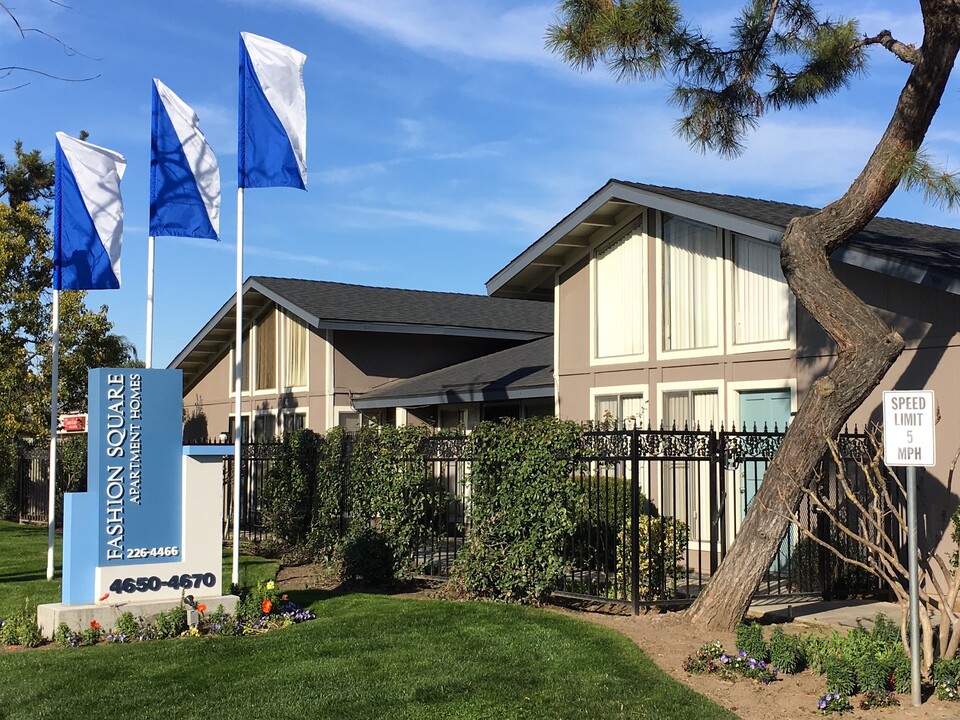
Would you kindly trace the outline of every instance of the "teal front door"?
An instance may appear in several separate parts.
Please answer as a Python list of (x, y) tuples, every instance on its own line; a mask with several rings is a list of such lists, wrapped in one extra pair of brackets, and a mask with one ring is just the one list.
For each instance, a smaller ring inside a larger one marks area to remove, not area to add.
[[(747, 391), (739, 392), (739, 407), (741, 423), (748, 432), (752, 430), (773, 432), (775, 427), (782, 432), (789, 422), (791, 409), (790, 389)], [(740, 513), (742, 518), (762, 479), (766, 463), (746, 463), (743, 472), (741, 487), (742, 500)]]
[[(783, 431), (789, 422), (791, 410), (791, 398), (789, 389), (746, 391), (739, 393), (739, 407), (741, 421), (748, 431)], [(762, 481), (766, 466), (766, 460), (745, 460), (740, 471), (740, 520), (742, 520), (747, 509)], [(791, 542), (789, 533), (781, 544), (780, 549), (771, 566), (770, 572), (775, 575), (785, 574), (789, 566)]]

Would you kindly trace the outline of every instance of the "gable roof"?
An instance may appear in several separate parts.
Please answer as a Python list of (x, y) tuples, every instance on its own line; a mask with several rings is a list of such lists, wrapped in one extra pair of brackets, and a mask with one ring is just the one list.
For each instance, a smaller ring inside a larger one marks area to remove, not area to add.
[(553, 362), (553, 336), (540, 339), (408, 379), (394, 380), (366, 393), (352, 398), (353, 406), (359, 410), (387, 407), (404, 407), (439, 404), (530, 398), (552, 397), (554, 393)]
[[(413, 334), (436, 334), (521, 340), (541, 338), (553, 332), (553, 306), (550, 302), (496, 298), (488, 296), (364, 286), (324, 281), (253, 276), (243, 284), (243, 311), (245, 326), (251, 325), (271, 302), (298, 317), (315, 330), (330, 329)], [(233, 295), (173, 360), (168, 367), (184, 370), (184, 391), (189, 390), (209, 367), (229, 350), (235, 336), (236, 296)]]
[[(777, 243), (791, 218), (816, 213), (819, 208), (738, 196), (694, 191), (612, 179), (486, 282), (488, 293), (501, 297), (552, 297), (555, 271), (573, 255), (581, 253), (604, 233), (621, 226), (637, 215), (639, 207), (650, 207)], [(859, 266), (960, 295), (960, 230), (915, 223), (890, 218), (876, 217), (846, 245), (832, 255), (832, 259)]]

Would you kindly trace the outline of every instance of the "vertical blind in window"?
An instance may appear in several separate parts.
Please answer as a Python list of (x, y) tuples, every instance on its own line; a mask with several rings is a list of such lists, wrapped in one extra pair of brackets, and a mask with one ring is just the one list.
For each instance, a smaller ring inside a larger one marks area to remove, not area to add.
[[(708, 530), (705, 518), (701, 519), (699, 512), (702, 499), (709, 490), (706, 484), (710, 475), (702, 463), (693, 462), (667, 462), (662, 465), (661, 492), (661, 503), (664, 515), (676, 517), (688, 525), (691, 540), (699, 540)], [(719, 416), (719, 398), (716, 390), (664, 392), (664, 427), (694, 430), (698, 427), (705, 430), (717, 425)]]
[(734, 280), (735, 290), (734, 343), (739, 344), (760, 343), (787, 339), (789, 335), (789, 290), (780, 266), (778, 246), (745, 236), (734, 235), (735, 276)]
[(666, 350), (710, 348), (718, 345), (717, 316), (718, 312), (718, 267), (719, 245), (716, 228), (677, 217), (670, 217), (664, 222), (663, 279), (663, 343)]
[(271, 389), (277, 388), (276, 367), (276, 316), (275, 312), (269, 312), (262, 320), (257, 327), (256, 340), (257, 349), (256, 358), (256, 390)]
[(307, 327), (297, 318), (284, 314), (284, 382), (287, 387), (302, 387), (307, 385), (307, 350), (308, 334)]
[(596, 397), (595, 418), (597, 422), (609, 425), (610, 429), (620, 429), (631, 430), (642, 425), (643, 407), (643, 398), (639, 393), (632, 395), (608, 395)]
[(637, 228), (597, 251), (596, 256), (595, 320), (597, 358), (640, 355), (644, 352), (643, 321), (646, 311), (643, 243), (641, 229)]

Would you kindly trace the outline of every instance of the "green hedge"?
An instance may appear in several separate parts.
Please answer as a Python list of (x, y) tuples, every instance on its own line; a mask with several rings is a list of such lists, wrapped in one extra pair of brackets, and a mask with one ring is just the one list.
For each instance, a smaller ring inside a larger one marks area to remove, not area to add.
[(564, 543), (574, 532), (583, 496), (570, 472), (580, 443), (581, 429), (575, 423), (543, 418), (517, 422), (481, 423), (470, 436), (472, 532), (457, 557), (453, 570), (453, 579), (461, 591), (469, 595), (506, 601), (537, 602), (557, 584), (564, 567), (562, 555)]

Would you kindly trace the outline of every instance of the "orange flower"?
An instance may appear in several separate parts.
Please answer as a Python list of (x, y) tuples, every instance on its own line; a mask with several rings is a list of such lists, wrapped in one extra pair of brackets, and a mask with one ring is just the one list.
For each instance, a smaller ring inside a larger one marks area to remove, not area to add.
[(267, 598), (262, 601), (261, 607), (263, 614), (268, 614), (272, 611), (273, 604), (271, 599)]
[(207, 609), (205, 604), (199, 604), (197, 607), (197, 611), (202, 614), (206, 612), (206, 608)]
[(110, 594), (109, 592), (108, 592), (99, 598), (99, 602), (102, 602), (108, 598)]
[(99, 630), (101, 626), (100, 627), (100, 623), (96, 620), (92, 620), (90, 623), (90, 627), (96, 630)]

